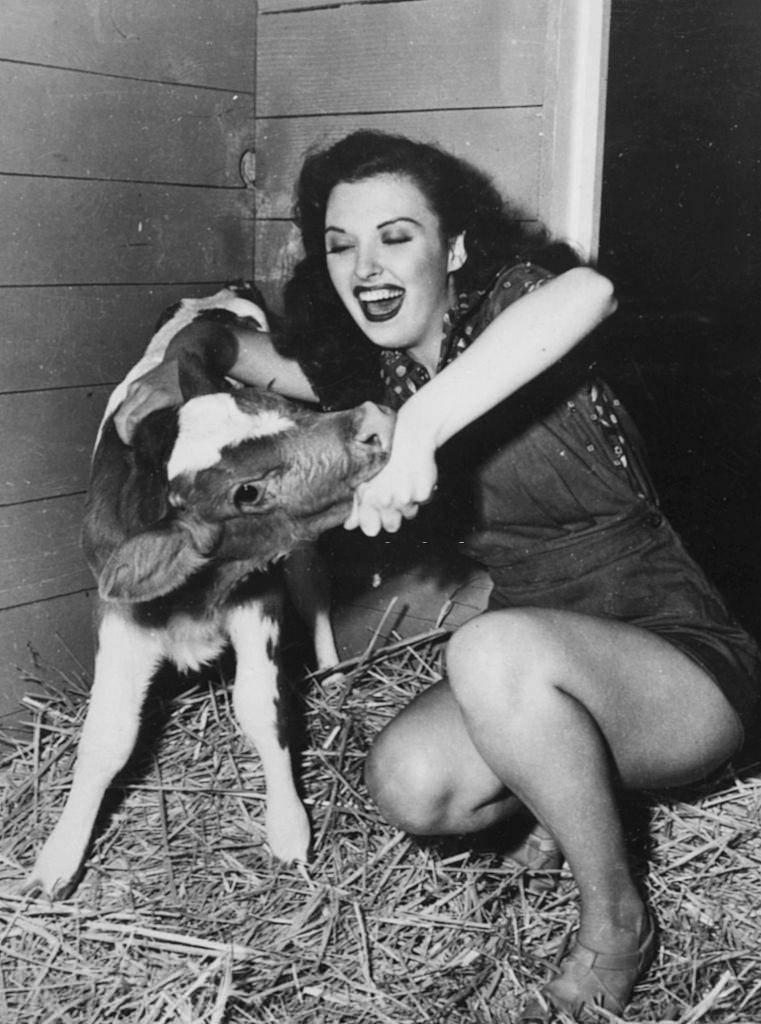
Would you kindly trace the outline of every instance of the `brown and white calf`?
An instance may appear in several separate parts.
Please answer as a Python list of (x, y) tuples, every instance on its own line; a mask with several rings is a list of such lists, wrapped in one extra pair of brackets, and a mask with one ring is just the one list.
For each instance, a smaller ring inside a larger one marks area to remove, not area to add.
[[(167, 659), (183, 670), (196, 669), (216, 658), (230, 642), (237, 658), (232, 706), (244, 733), (252, 740), (261, 758), (267, 793), (266, 828), (271, 852), (284, 861), (307, 859), (310, 837), (309, 821), (294, 784), (288, 746), (279, 709), (279, 642), (282, 592), (273, 563), (343, 521), (350, 506), (353, 486), (375, 474), (387, 459), (388, 422), (369, 404), (344, 412), (322, 414), (294, 404), (270, 392), (248, 387), (187, 397), (181, 408), (155, 411), (138, 426), (131, 447), (120, 441), (112, 419), (128, 381), (159, 360), (175, 330), (207, 311), (224, 309), (264, 324), (262, 313), (235, 289), (227, 289), (202, 304), (184, 304), (154, 338), (144, 359), (115, 393), (107, 409), (94, 454), (84, 525), (84, 548), (99, 587), (98, 642), (93, 687), (80, 741), (71, 789), (61, 817), (42, 848), (24, 890), (58, 899), (69, 896), (79, 879), (96, 817), (106, 789), (134, 750), (144, 699), (157, 667)], [(317, 645), (318, 664), (336, 660), (331, 633), (323, 615)], [(196, 380), (195, 388), (210, 390), (210, 381)]]

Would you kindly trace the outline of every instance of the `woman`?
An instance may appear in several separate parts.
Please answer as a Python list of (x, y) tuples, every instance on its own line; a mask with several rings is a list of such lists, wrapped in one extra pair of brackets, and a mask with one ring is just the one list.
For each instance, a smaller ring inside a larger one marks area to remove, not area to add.
[[(159, 405), (177, 401), (177, 349), (196, 350), (222, 373), (328, 407), (379, 397), (398, 410), (391, 458), (381, 474), (358, 489), (347, 528), (395, 531), (439, 490), (471, 497), (464, 549), (489, 568), (494, 584), (489, 610), (455, 632), (446, 651), (446, 678), (413, 701), (379, 736), (368, 757), (366, 775), (369, 790), (386, 820), (419, 835), (467, 833), (497, 825), (527, 807), (538, 821), (534, 845), (562, 849), (579, 888), (580, 921), (575, 944), (543, 991), (546, 1001), (577, 1016), (593, 1002), (620, 1013), (653, 955), (654, 927), (631, 875), (617, 803), (620, 788), (677, 786), (704, 777), (738, 754), (759, 702), (759, 654), (752, 640), (731, 621), (720, 599), (687, 554), (657, 507), (634, 428), (604, 383), (580, 380), (568, 353), (616, 308), (610, 283), (590, 268), (575, 265), (554, 277), (547, 271), (559, 250), (521, 233), (489, 182), (475, 170), (436, 148), (379, 133), (359, 132), (306, 159), (296, 193), (305, 254), (286, 291), (286, 340), (278, 349), (268, 336), (240, 331), (224, 347), (178, 335), (163, 366), (137, 385), (118, 417), (124, 437), (138, 418)], [(539, 1003), (526, 1009), (525, 1019), (542, 1018), (546, 1010)]]

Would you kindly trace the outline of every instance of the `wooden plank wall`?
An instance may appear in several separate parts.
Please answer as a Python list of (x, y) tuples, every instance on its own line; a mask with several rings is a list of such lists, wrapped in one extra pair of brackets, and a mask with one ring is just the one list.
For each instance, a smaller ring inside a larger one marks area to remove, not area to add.
[(290, 218), (293, 182), (306, 148), (324, 144), (357, 127), (375, 127), (438, 142), (489, 171), (530, 221), (541, 214), (542, 162), (552, 118), (545, 101), (548, 77), (555, 74), (555, 52), (548, 61), (548, 47), (554, 46), (549, 0), (400, 0), (373, 3), (314, 0), (261, 0), (258, 33), (257, 85), (256, 278), (273, 303), (298, 249)]
[(256, 14), (254, 0), (232, 0), (212, 5), (206, 0), (132, 0), (124, 5), (101, 0), (4, 0), (0, 52), (0, 233), (5, 241), (0, 251), (0, 552), (0, 719), (17, 705), (24, 675), (37, 657), (64, 674), (90, 668), (89, 575), (79, 551), (79, 528), (91, 443), (109, 391), (139, 355), (162, 308), (182, 296), (208, 293), (227, 279), (252, 275), (254, 206), (238, 172), (241, 153), (252, 145)]

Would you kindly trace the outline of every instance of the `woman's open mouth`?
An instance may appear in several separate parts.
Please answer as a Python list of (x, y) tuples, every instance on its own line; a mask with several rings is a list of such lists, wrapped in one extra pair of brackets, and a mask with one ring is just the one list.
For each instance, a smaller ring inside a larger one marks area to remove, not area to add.
[(380, 322), (388, 320), (395, 316), (401, 307), (405, 296), (404, 289), (396, 287), (377, 287), (375, 288), (355, 288), (354, 293), (362, 309), (365, 318), (371, 322)]

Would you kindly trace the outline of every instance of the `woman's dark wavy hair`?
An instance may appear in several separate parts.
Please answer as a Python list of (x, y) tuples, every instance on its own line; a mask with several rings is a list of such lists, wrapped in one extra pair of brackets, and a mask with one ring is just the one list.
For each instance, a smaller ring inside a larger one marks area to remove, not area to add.
[(358, 130), (326, 148), (307, 154), (295, 190), (295, 218), (300, 229), (305, 253), (285, 288), (285, 321), (281, 350), (299, 361), (326, 405), (337, 407), (380, 396), (379, 351), (361, 332), (337, 295), (328, 276), (324, 235), (326, 208), (332, 190), (337, 184), (363, 181), (381, 174), (405, 176), (419, 188), (440, 223), (443, 236), (448, 240), (464, 232), (467, 260), (454, 276), (457, 292), (485, 289), (504, 265), (530, 259), (557, 273), (579, 262), (569, 247), (551, 241), (544, 231), (527, 231), (517, 210), (506, 203), (487, 175), (465, 161), (433, 145), (380, 131)]

